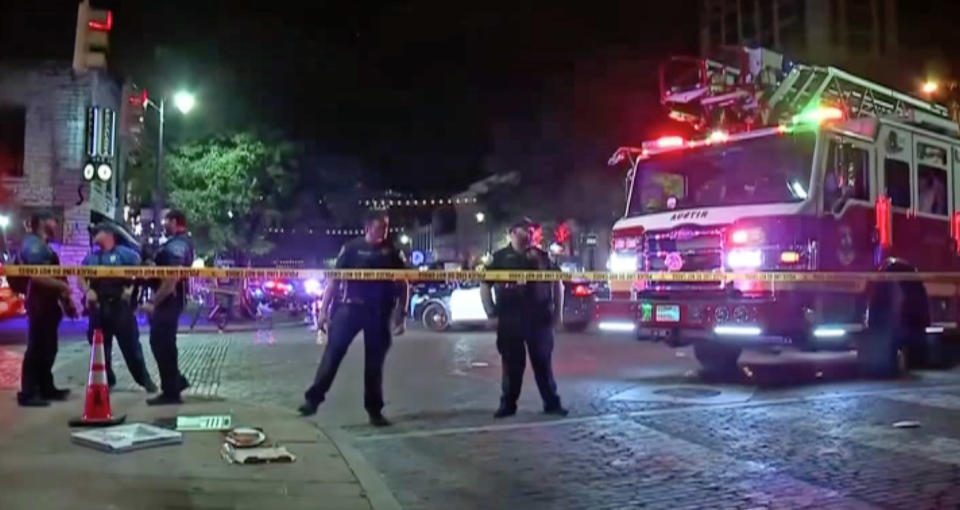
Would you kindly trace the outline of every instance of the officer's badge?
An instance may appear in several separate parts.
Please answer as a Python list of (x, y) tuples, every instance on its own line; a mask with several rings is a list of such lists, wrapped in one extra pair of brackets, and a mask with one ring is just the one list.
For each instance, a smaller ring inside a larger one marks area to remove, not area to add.
[(111, 254), (109, 258), (109, 259), (111, 263), (115, 263), (117, 259), (117, 258), (116, 254)]

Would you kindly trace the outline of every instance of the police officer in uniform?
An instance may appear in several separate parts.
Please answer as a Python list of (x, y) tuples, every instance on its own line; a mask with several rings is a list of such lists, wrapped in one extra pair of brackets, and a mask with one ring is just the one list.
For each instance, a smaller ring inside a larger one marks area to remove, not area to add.
[[(55, 388), (52, 371), (58, 349), (58, 328), (64, 313), (73, 318), (78, 315), (70, 296), (70, 289), (66, 278), (35, 277), (22, 281), (26, 291), (26, 307), (28, 318), (28, 341), (23, 360), (21, 391), (17, 394), (18, 405), (30, 407), (48, 406), (50, 400), (66, 400), (70, 390)], [(29, 233), (24, 237), (18, 257), (19, 263), (26, 265), (59, 265), (59, 258), (47, 243), (55, 238), (58, 227), (56, 218), (50, 213), (37, 213), (32, 216), (29, 223)]]
[[(135, 283), (132, 279), (116, 278), (96, 278), (89, 280), (81, 277), (80, 283), (85, 295), (90, 318), (88, 332), (88, 341), (92, 341), (95, 327), (101, 329), (104, 341), (108, 380), (110, 387), (116, 384), (116, 377), (112, 368), (111, 354), (114, 335), (134, 380), (149, 393), (157, 393), (157, 388), (151, 379), (145, 363), (140, 342), (133, 297)], [(138, 266), (141, 262), (139, 254), (134, 250), (125, 246), (117, 245), (116, 238), (117, 234), (110, 225), (100, 225), (94, 231), (94, 242), (96, 246), (82, 261), (82, 265), (97, 266)]]
[[(387, 426), (391, 424), (383, 415), (382, 377), (385, 357), (391, 344), (391, 333), (398, 335), (404, 332), (404, 312), (408, 296), (408, 284), (383, 281), (340, 281), (333, 279), (324, 290), (318, 322), (328, 332), (328, 341), (313, 383), (305, 394), (306, 402), (298, 409), (303, 416), (314, 415), (329, 390), (342, 360), (353, 339), (362, 330), (364, 334), (365, 361), (364, 376), (364, 404), (372, 426)], [(336, 269), (401, 269), (406, 266), (402, 254), (387, 238), (389, 219), (384, 212), (371, 212), (364, 218), (365, 235), (344, 245), (336, 261)], [(337, 302), (331, 318), (329, 311), (336, 296)]]
[[(481, 287), (482, 302), (489, 317), (497, 319), (497, 347), (502, 359), (502, 397), (495, 419), (515, 415), (528, 353), (546, 414), (565, 416), (568, 411), (562, 407), (552, 372), (553, 328), (562, 321), (563, 289), (561, 282), (497, 283), (493, 294), (490, 282), (484, 282)], [(510, 245), (494, 253), (488, 270), (512, 270), (527, 271), (558, 270), (543, 250), (531, 245), (534, 226), (525, 220), (512, 226), (509, 232)]]
[[(184, 308), (188, 290), (186, 280), (173, 277), (161, 279), (156, 285), (153, 296), (143, 308), (151, 317), (150, 340), (151, 348), (157, 363), (161, 382), (161, 394), (153, 398), (147, 400), (148, 405), (166, 405), (182, 403), (180, 393), (190, 385), (178, 368), (178, 354), (176, 342), (180, 315)], [(168, 240), (161, 247), (155, 257), (156, 266), (191, 267), (194, 257), (194, 251), (192, 243), (186, 234), (187, 226), (185, 213), (173, 210), (167, 213), (164, 225)]]

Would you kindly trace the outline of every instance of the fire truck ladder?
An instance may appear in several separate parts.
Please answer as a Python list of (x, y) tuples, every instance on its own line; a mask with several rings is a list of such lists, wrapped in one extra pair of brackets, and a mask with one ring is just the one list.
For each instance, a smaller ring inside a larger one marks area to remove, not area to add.
[(770, 98), (767, 113), (773, 117), (765, 119), (766, 123), (789, 121), (789, 117), (816, 105), (823, 100), (843, 107), (849, 118), (894, 116), (909, 122), (927, 125), (935, 129), (948, 132), (954, 135), (958, 134), (957, 124), (952, 121), (948, 109), (942, 105), (922, 100), (861, 78), (836, 68), (802, 65), (796, 65)]

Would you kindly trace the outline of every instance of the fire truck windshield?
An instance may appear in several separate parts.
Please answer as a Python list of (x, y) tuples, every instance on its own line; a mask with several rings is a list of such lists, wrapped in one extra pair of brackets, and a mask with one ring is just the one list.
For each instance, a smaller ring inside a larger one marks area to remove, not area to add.
[(628, 217), (673, 210), (734, 205), (777, 203), (800, 201), (806, 198), (813, 164), (813, 156), (816, 134), (811, 132), (801, 132), (783, 136), (770, 136), (695, 149), (662, 154), (640, 163), (635, 174), (628, 212)]

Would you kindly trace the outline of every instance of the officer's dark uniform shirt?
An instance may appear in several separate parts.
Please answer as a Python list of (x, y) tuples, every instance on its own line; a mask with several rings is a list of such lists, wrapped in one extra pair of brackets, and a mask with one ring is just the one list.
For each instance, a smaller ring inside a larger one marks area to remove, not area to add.
[[(50, 246), (37, 235), (30, 233), (25, 236), (22, 242), (18, 258), (20, 263), (26, 265), (59, 265), (59, 257), (50, 247)], [(35, 288), (31, 286), (27, 297), (28, 304), (42, 302), (57, 306), (59, 295), (56, 291), (39, 287)]]
[[(494, 285), (497, 316), (519, 317), (524, 316), (531, 320), (549, 320), (552, 302), (553, 282), (531, 282), (525, 283), (501, 282)], [(493, 259), (487, 267), (488, 270), (506, 271), (558, 271), (558, 267), (551, 261), (547, 253), (533, 246), (522, 252), (517, 252), (511, 245), (493, 253)]]
[[(83, 259), (82, 265), (87, 266), (138, 266), (141, 262), (139, 254), (134, 250), (124, 246), (116, 245), (113, 249), (104, 252), (97, 247)], [(130, 279), (118, 278), (95, 278), (90, 281), (91, 288), (103, 299), (116, 298), (122, 297), (123, 288), (133, 283)]]
[[(192, 243), (186, 235), (179, 234), (174, 236), (162, 245), (155, 257), (156, 266), (170, 266), (189, 267), (193, 264), (194, 258), (194, 251)], [(174, 299), (178, 300), (181, 304), (185, 302), (187, 291), (187, 283), (185, 279), (180, 279), (176, 286), (177, 295)]]
[[(403, 255), (392, 243), (385, 241), (379, 245), (370, 245), (363, 237), (345, 243), (336, 261), (336, 269), (404, 269), (406, 265)], [(367, 281), (345, 280), (341, 282), (340, 297), (341, 302), (348, 303), (390, 307), (398, 296), (397, 283), (386, 281)]]

